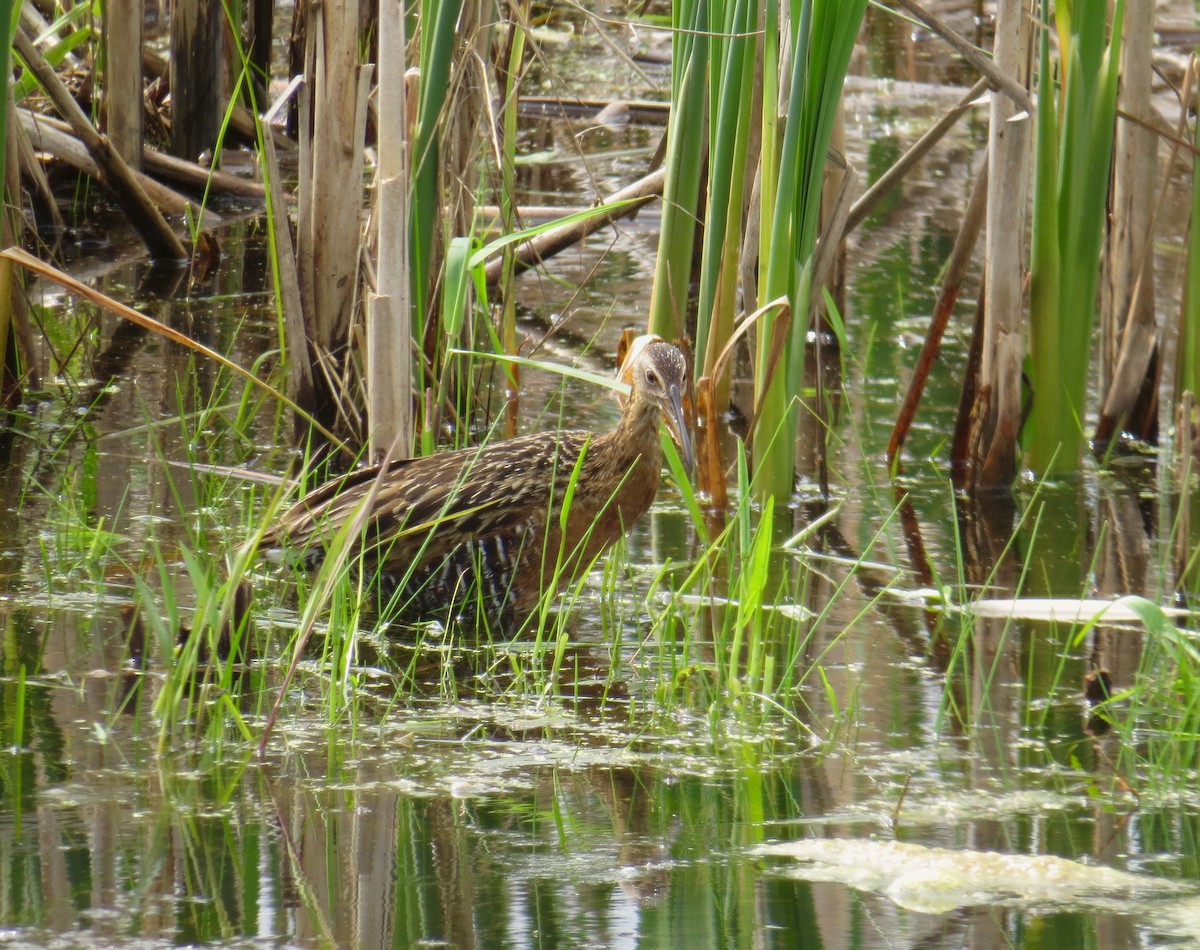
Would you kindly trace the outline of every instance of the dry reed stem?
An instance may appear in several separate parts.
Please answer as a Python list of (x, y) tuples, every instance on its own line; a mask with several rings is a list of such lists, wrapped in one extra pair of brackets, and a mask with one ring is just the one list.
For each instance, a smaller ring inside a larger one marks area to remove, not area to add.
[[(1115, 133), (1109, 239), (1103, 265), (1105, 279), (1102, 285), (1101, 392), (1106, 393), (1095, 436), (1098, 450), (1103, 453), (1113, 435), (1132, 424), (1138, 438), (1150, 438), (1157, 429), (1157, 413), (1146, 409), (1157, 408), (1156, 388), (1148, 378), (1157, 362), (1152, 359), (1159, 347), (1159, 331), (1156, 320), (1153, 273), (1148, 266), (1153, 250), (1157, 137), (1140, 123), (1118, 121)], [(1152, 113), (1151, 91), (1155, 0), (1128, 0), (1121, 54), (1121, 78), (1117, 105), (1129, 114), (1149, 117)]]
[[(1025, 237), (1032, 153), (1033, 124), (1030, 109), (1020, 115), (1009, 97), (992, 96), (988, 149), (990, 166), (985, 246), (986, 276), (978, 406), (972, 408), (974, 459), (970, 472), (973, 488), (991, 488), (1009, 486), (1016, 475), (1017, 438), (1020, 426), (1020, 395), (1023, 340)], [(1005, 74), (1024, 78), (1032, 52), (1031, 12), (1026, 0), (1000, 0), (997, 10), (994, 58), (998, 68)]]
[[(943, 39), (957, 51), (1014, 104), (1021, 110), (1031, 115), (1035, 112), (1036, 106), (1021, 78), (1026, 69), (1020, 61), (1004, 61), (998, 54), (990, 59), (976, 48), (972, 43), (931, 12), (912, 0), (894, 0), (895, 5), (907, 11)], [(1002, 22), (1014, 25), (997, 11), (997, 45)], [(1028, 13), (1025, 17), (1027, 22), (1018, 28), (1028, 31), (1030, 19)]]
[(37, 258), (22, 248), (13, 246), (0, 251), (0, 260), (13, 262), (60, 285), (69, 291), (92, 302), (114, 314), (212, 360), (253, 386), (280, 400), (302, 416), (338, 449), (348, 450), (332, 433), (325, 429), (300, 406), (271, 387), (268, 382), (233, 362), (223, 355), (151, 317), (138, 311), (79, 281), (52, 265)]
[(106, 49), (103, 78), (106, 113), (106, 130), (117, 152), (133, 169), (140, 169), (142, 156), (144, 101), (141, 51), (143, 44), (144, 0), (107, 0), (104, 8), (103, 37)]
[(364, 242), (375, 245), (376, 292), (367, 294), (366, 327), (368, 454), (372, 462), (390, 452), (397, 458), (407, 458), (413, 453), (413, 389), (411, 273), (408, 234), (410, 185), (408, 103), (405, 21), (402, 0), (380, 0), (378, 83), (375, 94), (378, 120), (375, 208), (369, 227), (375, 231), (374, 242), (368, 236)]
[(878, 205), (887, 194), (903, 180), (916, 164), (928, 154), (931, 150), (972, 106), (988, 86), (988, 80), (982, 77), (963, 96), (959, 101), (932, 126), (885, 172), (856, 201), (850, 210), (846, 226), (846, 234), (856, 228)]

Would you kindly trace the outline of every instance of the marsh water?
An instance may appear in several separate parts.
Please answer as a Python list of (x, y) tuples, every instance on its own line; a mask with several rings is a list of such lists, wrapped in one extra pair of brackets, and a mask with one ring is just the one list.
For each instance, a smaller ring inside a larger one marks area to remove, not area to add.
[[(803, 473), (794, 503), (776, 522), (773, 558), (804, 577), (806, 629), (787, 715), (680, 687), (721, 663), (699, 629), (663, 639), (664, 589), (699, 556), (690, 519), (669, 479), (611, 571), (593, 577), (575, 607), (556, 682), (525, 680), (541, 660), (536, 642), (489, 643), (472, 653), (428, 630), (418, 645), (363, 618), (344, 698), (328, 696), (328, 656), (310, 647), (283, 697), (283, 712), (260, 756), (258, 748), (299, 620), (291, 578), (256, 566), (257, 689), (208, 699), (207, 716), (239, 716), (248, 731), (163, 730), (162, 656), (134, 669), (124, 608), (140, 598), (186, 618), (194, 602), (194, 551), (218, 560), (242, 542), (295, 457), (275, 405), (183, 350), (41, 283), (31, 290), (43, 337), (42, 383), (0, 442), (0, 938), (2, 946), (593, 947), (1151, 947), (1200, 943), (1200, 804), (1190, 757), (1164, 773), (1123, 768), (1118, 735), (1089, 720), (1084, 676), (1103, 667), (1121, 689), (1137, 677), (1144, 635), (1137, 623), (1096, 625), (964, 616), (943, 606), (979, 596), (1106, 597), (1134, 593), (1162, 602), (1172, 498), (1154, 456), (1116, 463), (1070, 484), (1023, 486), (1011, 497), (971, 506), (950, 490), (945, 463), (972, 308), (960, 306), (896, 482), (880, 460), (986, 133), (969, 115), (900, 191), (855, 233), (846, 284), (850, 350), (835, 364), (844, 392), (829, 423), (827, 500), (815, 470)], [(247, 216), (221, 230), (222, 264), (206, 281), (188, 286), (149, 270), (118, 237), (101, 248), (79, 248), (72, 272), (260, 372), (279, 359), (262, 224)], [(620, 330), (644, 325), (657, 235), (651, 212), (519, 279), (522, 331), (540, 358), (611, 372)], [(847, 99), (848, 156), (872, 180), (960, 94), (954, 62), (929, 60), (925, 39), (875, 17)], [(660, 129), (536, 121), (525, 130), (530, 204), (585, 204), (590, 185), (629, 181), (654, 151)], [(599, 429), (615, 421), (617, 405), (582, 383), (531, 370), (523, 379), (521, 426), (532, 431), (549, 415)], [(606, 47), (587, 34), (562, 38), (556, 61), (590, 96), (661, 96), (669, 81), (661, 65), (587, 79)], [(1178, 299), (1182, 260), (1161, 250), (1160, 307)], [(819, 517), (822, 527), (798, 548), (786, 541)]]

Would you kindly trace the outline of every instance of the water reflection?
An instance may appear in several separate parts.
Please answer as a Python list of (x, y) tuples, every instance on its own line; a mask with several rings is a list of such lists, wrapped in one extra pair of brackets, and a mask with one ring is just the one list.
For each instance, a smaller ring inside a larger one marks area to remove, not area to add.
[[(65, 634), (93, 641), (102, 652), (67, 657), (48, 648), (39, 666), (30, 652), (22, 698), (13, 675), (4, 680), (0, 888), (5, 924), (27, 941), (57, 931), (80, 945), (108, 945), (130, 939), (378, 947), (428, 942), (464, 946), (725, 944), (750, 939), (786, 946), (818, 933), (821, 946), (947, 945), (968, 936), (980, 946), (1002, 938), (1088, 940), (1099, 931), (1126, 936), (1133, 926), (1124, 917), (1075, 913), (1029, 919), (1021, 908), (977, 908), (930, 917), (902, 913), (886, 898), (764, 871), (752, 846), (770, 838), (880, 834), (958, 848), (1094, 856), (1110, 866), (1132, 851), (1187, 854), (1188, 841), (1166, 840), (1151, 830), (1173, 828), (1170, 811), (1146, 811), (1135, 825), (1112, 808), (1090, 806), (1082, 788), (1046, 764), (1020, 728), (1021, 705), (1005, 699), (1019, 680), (995, 673), (1000, 657), (1023, 641), (1015, 633), (991, 643), (986, 629), (964, 669), (963, 706), (979, 709), (961, 742), (923, 748), (920, 738), (931, 724), (920, 667), (907, 664), (907, 687), (884, 671), (899, 639), (859, 674), (890, 685), (885, 694), (860, 693), (855, 757), (804, 755), (789, 742), (734, 744), (727, 750), (744, 764), (731, 768), (703, 751), (703, 738), (636, 742), (621, 722), (599, 722), (597, 704), (415, 709), (374, 723), (305, 724), (297, 709), (264, 764), (230, 749), (158, 750), (139, 716), (115, 716), (122, 694), (114, 632), (35, 610), (4, 611), (7, 644), (55, 643)], [(1061, 768), (1083, 757), (1080, 709), (1067, 707), (1050, 735), (1076, 730), (1076, 750), (1062, 756)], [(829, 664), (837, 696), (851, 693), (863, 655), (844, 668)], [(813, 694), (814, 722), (837, 714)], [(1137, 828), (1156, 835), (1138, 845)]]

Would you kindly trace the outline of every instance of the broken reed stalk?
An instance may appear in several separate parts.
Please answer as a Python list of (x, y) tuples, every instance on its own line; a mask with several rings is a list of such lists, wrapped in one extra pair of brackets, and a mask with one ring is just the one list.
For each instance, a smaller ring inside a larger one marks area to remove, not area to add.
[(104, 89), (105, 127), (116, 151), (134, 169), (140, 169), (143, 141), (144, 92), (141, 53), (143, 43), (144, 0), (106, 0), (104, 7), (103, 36), (105, 51), (102, 80)]
[(406, 35), (403, 0), (380, 0), (376, 100), (378, 119), (375, 206), (371, 221), (374, 231), (375, 293), (367, 293), (366, 331), (368, 443), (368, 456), (371, 461), (381, 460), (387, 452), (398, 458), (408, 458), (412, 453), (414, 428), (412, 403), (413, 375), (411, 320), (411, 275), (408, 236), (409, 194)]
[(340, 381), (344, 378), (344, 351), (359, 283), (360, 220), (362, 204), (362, 168), (368, 77), (362, 66), (357, 4), (338, 0), (315, 7), (308, 23), (305, 75), (308, 80), (301, 92), (301, 137), (309, 136), (307, 146), (301, 149), (297, 235), (297, 256), (307, 340), (289, 340), (294, 358), (308, 355), (313, 361), (316, 403), (310, 409), (329, 426), (343, 423), (350, 432), (357, 427), (355, 410)]
[[(284, 345), (288, 347), (288, 396), (299, 405), (307, 407), (313, 406), (315, 389), (312, 371), (312, 359), (307, 347), (303, 307), (296, 251), (273, 138), (267, 131), (272, 116), (269, 112), (261, 124), (263, 132), (260, 145), (267, 196), (268, 239), (271, 251), (271, 260), (276, 289), (276, 306), (283, 327)], [(303, 442), (300, 427), (302, 420), (296, 416), (297, 442)], [(287, 98), (282, 98), (274, 108), (282, 108)], [(299, 353), (296, 347), (303, 347)]]
[(96, 130), (54, 71), (23, 30), (17, 29), (14, 40), (14, 49), (38, 80), (44, 90), (62, 116), (71, 124), (73, 130), (87, 148), (96, 163), (98, 178), (125, 213), (147, 247), (152, 258), (159, 261), (186, 261), (188, 253), (129, 167), (113, 148), (107, 138)]

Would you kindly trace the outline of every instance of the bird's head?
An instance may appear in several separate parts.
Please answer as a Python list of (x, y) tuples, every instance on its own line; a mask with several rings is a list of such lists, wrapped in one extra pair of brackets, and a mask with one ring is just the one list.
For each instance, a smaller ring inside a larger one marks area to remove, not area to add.
[(630, 395), (621, 401), (627, 418), (658, 414), (664, 420), (689, 472), (694, 467), (694, 451), (690, 428), (683, 404), (683, 394), (687, 391), (688, 371), (686, 359), (679, 348), (654, 336), (645, 335), (634, 339), (618, 373), (618, 379), (630, 386)]

